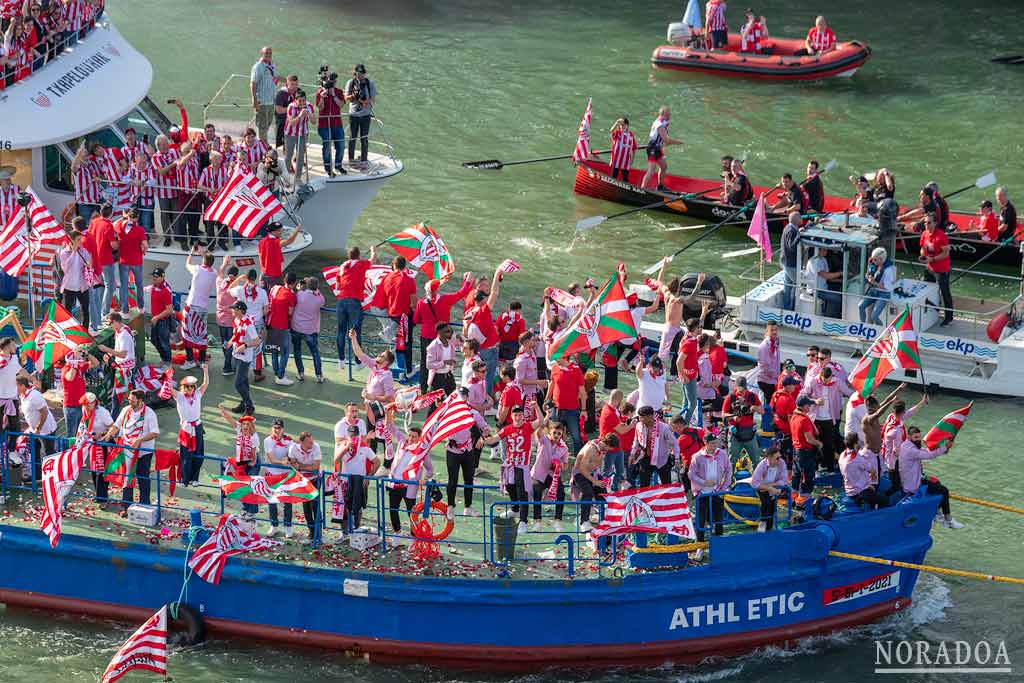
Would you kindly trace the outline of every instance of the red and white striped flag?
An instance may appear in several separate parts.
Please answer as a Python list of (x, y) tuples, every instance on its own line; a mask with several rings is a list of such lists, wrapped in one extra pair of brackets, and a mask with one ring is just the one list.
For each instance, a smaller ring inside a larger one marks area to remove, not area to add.
[(105, 670), (100, 683), (113, 683), (132, 670), (144, 670), (167, 676), (167, 626), (168, 608), (165, 604), (161, 609), (148, 619), (121, 647), (115, 654)]
[(63, 502), (73, 487), (87, 456), (91, 453), (91, 443), (84, 440), (71, 448), (45, 459), (41, 465), (44, 507), (40, 527), (42, 531), (48, 535), (52, 547), (56, 547), (61, 535)]
[(248, 239), (254, 237), (261, 226), (278, 212), (283, 210), (283, 205), (257, 177), (244, 166), (238, 165), (228, 182), (204, 213), (204, 220), (224, 223)]
[(28, 207), (28, 218), (32, 224), (26, 225), (25, 211), (21, 206), (11, 213), (6, 224), (0, 232), (0, 269), (14, 277), (19, 277), (25, 269), (42, 244), (62, 242), (66, 236), (63, 228), (30, 187), (26, 190), (31, 197), (31, 201)]
[(151, 365), (145, 365), (140, 368), (136, 376), (135, 388), (140, 389), (146, 392), (151, 392), (160, 390), (164, 379), (164, 372)]
[(401, 475), (401, 479), (413, 481), (418, 479), (420, 466), (433, 446), (444, 441), (457, 433), (473, 426), (475, 422), (470, 405), (457, 394), (451, 394), (427, 419), (423, 424), (421, 440), (413, 447), (415, 453)]
[(506, 259), (499, 265), (498, 270), (503, 273), (513, 273), (517, 272), (521, 270), (521, 266), (515, 261), (511, 259)]
[[(381, 308), (385, 306), (384, 295), (383, 291), (379, 289), (379, 285), (392, 269), (387, 265), (372, 265), (365, 274), (364, 293), (361, 306), (365, 310), (371, 308)], [(335, 297), (340, 296), (341, 292), (337, 280), (340, 266), (329, 266), (321, 270)], [(414, 272), (407, 269), (409, 275), (414, 277)]]
[(593, 528), (594, 537), (637, 532), (666, 533), (690, 539), (696, 538), (694, 526), (684, 488), (677, 484), (664, 484), (643, 488), (626, 490), (603, 496), (606, 504), (604, 519)]
[(281, 543), (269, 539), (265, 539), (243, 527), (238, 517), (230, 514), (224, 514), (221, 518), (217, 528), (206, 542), (194, 551), (187, 565), (201, 578), (213, 584), (218, 584), (225, 565), (229, 557), (243, 553), (273, 548)]
[(419, 396), (412, 401), (411, 407), (411, 411), (415, 412), (427, 407), (433, 406), (445, 396), (445, 389), (438, 389)]
[(573, 154), (573, 161), (578, 163), (590, 159), (591, 152), (589, 136), (592, 117), (592, 98), (590, 98), (578, 130), (578, 139)]

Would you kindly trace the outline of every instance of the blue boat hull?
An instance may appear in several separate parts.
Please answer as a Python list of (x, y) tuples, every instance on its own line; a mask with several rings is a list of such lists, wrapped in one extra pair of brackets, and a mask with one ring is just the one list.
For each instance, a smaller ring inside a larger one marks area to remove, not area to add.
[[(774, 533), (735, 535), (712, 539), (713, 565), (613, 578), (538, 581), (465, 579), (351, 572), (231, 558), (217, 586), (195, 579), (189, 584), (189, 603), (201, 611), (211, 632), (333, 650), (379, 662), (415, 662), (450, 667), (532, 671), (540, 666), (637, 666), (697, 662), (709, 656), (735, 656), (769, 644), (783, 645), (800, 638), (869, 622), (909, 606), (918, 572), (829, 557), (832, 549), (920, 564), (931, 545), (930, 529), (938, 498), (918, 498), (885, 510), (809, 524)], [(55, 550), (38, 531), (0, 526), (0, 603), (140, 622), (162, 604), (177, 598), (181, 585), (184, 551), (105, 541), (65, 534)]]

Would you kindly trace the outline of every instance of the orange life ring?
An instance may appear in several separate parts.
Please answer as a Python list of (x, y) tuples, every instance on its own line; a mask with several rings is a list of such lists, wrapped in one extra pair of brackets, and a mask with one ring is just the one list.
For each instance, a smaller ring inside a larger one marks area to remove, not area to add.
[[(454, 520), (447, 517), (448, 505), (443, 502), (431, 502), (431, 511), (436, 512), (444, 517), (446, 523), (444, 527), (440, 532), (436, 532), (432, 534), (432, 540), (438, 541), (447, 538), (454, 528)], [(421, 501), (414, 506), (410, 512), (410, 516), (413, 527), (420, 523), (419, 515), (424, 511), (424, 503)]]
[(60, 217), (60, 223), (66, 230), (71, 228), (72, 221), (75, 216), (75, 203), (73, 202), (64, 207)]

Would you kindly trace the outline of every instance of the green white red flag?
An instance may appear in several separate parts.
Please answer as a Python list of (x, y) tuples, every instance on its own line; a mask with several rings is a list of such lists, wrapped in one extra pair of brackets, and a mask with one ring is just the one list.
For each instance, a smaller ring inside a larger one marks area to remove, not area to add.
[(238, 476), (220, 475), (217, 480), (225, 497), (239, 500), (245, 503), (265, 504), (310, 502), (318, 497), (318, 488), (293, 468), (287, 472), (262, 476)]
[(864, 399), (875, 390), (892, 371), (897, 370), (920, 369), (921, 365), (916, 332), (913, 327), (909, 305), (885, 330), (860, 360), (849, 376), (849, 381)]
[(408, 260), (409, 266), (423, 272), (427, 277), (440, 280), (455, 272), (454, 262), (446, 245), (434, 229), (426, 223), (419, 223), (383, 241)]
[(638, 336), (621, 281), (617, 276), (612, 276), (605, 284), (596, 298), (565, 333), (555, 341), (555, 346), (550, 355), (551, 360), (555, 360), (563, 356), (578, 353), (587, 353), (603, 345)]
[(84, 326), (79, 323), (64, 307), (52, 299), (45, 309), (42, 322), (32, 333), (30, 337), (21, 347), (21, 351), (25, 352), (39, 370), (44, 371), (58, 363), (72, 350), (95, 343)]
[(973, 401), (966, 406), (947, 414), (924, 436), (924, 442), (928, 449), (933, 450), (938, 448), (956, 437), (967, 420), (973, 405)]

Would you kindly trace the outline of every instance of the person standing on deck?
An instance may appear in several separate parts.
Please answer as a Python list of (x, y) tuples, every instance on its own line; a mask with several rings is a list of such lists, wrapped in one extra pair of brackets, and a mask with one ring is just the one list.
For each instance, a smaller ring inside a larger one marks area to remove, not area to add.
[(322, 153), (325, 172), (330, 178), (337, 174), (348, 174), (342, 165), (344, 156), (345, 136), (341, 112), (345, 99), (344, 92), (336, 87), (337, 74), (331, 73), (321, 84), (316, 93), (317, 123), (317, 132), (322, 141)]
[(495, 323), (498, 331), (499, 343), (498, 360), (504, 362), (512, 362), (518, 354), (518, 338), (526, 329), (526, 324), (521, 312), (522, 308), (521, 302), (513, 300), (509, 303), (508, 309), (499, 315)]
[(75, 192), (76, 212), (88, 223), (103, 201), (102, 187), (103, 175), (99, 160), (102, 156), (104, 150), (102, 145), (97, 142), (87, 144), (83, 139), (71, 163), (71, 170)]
[(151, 487), (150, 474), (156, 439), (160, 433), (158, 421), (155, 412), (145, 404), (145, 392), (137, 389), (129, 393), (128, 404), (121, 411), (118, 417), (104, 435), (103, 440), (109, 442), (114, 435), (119, 435), (119, 443), (135, 453), (128, 458), (135, 458), (134, 474), (132, 478), (130, 466), (124, 480), (127, 485), (123, 488), (121, 517), (127, 517), (127, 508), (134, 503), (134, 479), (138, 480), (141, 505), (151, 505), (150, 495)]
[(938, 282), (944, 313), (940, 326), (948, 326), (953, 320), (953, 300), (950, 287), (950, 274), (951, 268), (949, 239), (944, 231), (939, 229), (934, 214), (925, 214), (924, 219), (925, 230), (920, 237), (920, 259), (926, 266), (925, 279), (930, 282)]
[(181, 336), (185, 346), (186, 362), (181, 366), (181, 370), (188, 370), (206, 362), (209, 335), (208, 324), (208, 312), (209, 300), (214, 297), (217, 290), (218, 274), (213, 270), (214, 256), (210, 250), (203, 254), (201, 265), (193, 262), (198, 253), (198, 248), (193, 248), (186, 261), (186, 267), (192, 275), (189, 291), (185, 301), (184, 320)]
[[(285, 130), (287, 124), (288, 108), (295, 98), (295, 94), (299, 89), (299, 80), (297, 75), (291, 74), (285, 79), (284, 84), (276, 93), (274, 97), (275, 125), (275, 132), (274, 149), (284, 146), (286, 141)], [(294, 173), (294, 169), (285, 166), (289, 173)]]
[(365, 277), (376, 256), (376, 247), (371, 247), (368, 259), (362, 259), (359, 247), (351, 247), (348, 251), (348, 259), (341, 263), (338, 272), (335, 287), (339, 292), (336, 302), (337, 330), (336, 342), (338, 355), (339, 369), (343, 367), (346, 357), (345, 343), (350, 329), (356, 330), (357, 339), (361, 342), (362, 319), (363, 315), (362, 302), (365, 292)]
[[(686, 332), (678, 348), (675, 367), (678, 379), (682, 386), (682, 408), (681, 413), (688, 424), (698, 409), (699, 357), (701, 352), (699, 338), (703, 323), (704, 315), (699, 319), (691, 318), (686, 321)], [(704, 305), (704, 312), (706, 315), (707, 305)]]
[(640, 473), (640, 487), (650, 486), (656, 472), (660, 484), (670, 484), (672, 468), (678, 454), (678, 442), (671, 428), (655, 415), (655, 410), (650, 406), (644, 406), (637, 409), (638, 421), (629, 461), (631, 467), (639, 463)]
[(80, 307), (80, 316), (85, 327), (90, 330), (98, 321), (92, 321), (90, 310), (90, 298), (95, 272), (90, 251), (83, 246), (84, 234), (73, 229), (68, 235), (68, 242), (59, 252), (59, 261), (63, 275), (59, 283), (59, 289), (62, 295), (62, 302), (67, 311), (72, 311), (76, 300)]
[(86, 243), (87, 247), (94, 256), (93, 265), (99, 269), (103, 284), (102, 292), (94, 288), (94, 294), (100, 297), (98, 306), (94, 306), (92, 321), (94, 330), (98, 330), (103, 317), (111, 310), (114, 295), (119, 286), (118, 273), (118, 262), (114, 253), (119, 247), (117, 233), (111, 220), (113, 209), (109, 203), (103, 203), (88, 224)]
[(407, 260), (401, 256), (396, 256), (392, 262), (392, 270), (381, 282), (379, 286), (383, 292), (388, 315), (395, 324), (394, 353), (396, 357), (401, 354), (404, 359), (404, 370), (408, 374), (413, 372), (412, 359), (412, 321), (416, 300), (416, 285), (414, 279), (406, 272)]
[(200, 386), (196, 377), (185, 375), (180, 382), (180, 390), (171, 390), (175, 401), (179, 419), (179, 429), (178, 438), (181, 467), (180, 474), (181, 482), (185, 487), (198, 482), (205, 454), (205, 433), (201, 416), (202, 400), (207, 391), (209, 383), (208, 366), (203, 362), (203, 382)]
[[(471, 408), (471, 414), (475, 425), (455, 433), (447, 439), (445, 449), (446, 468), (448, 477), (446, 487), (449, 520), (454, 518), (457, 492), (459, 487), (459, 477), (461, 473), (464, 486), (463, 491), (464, 504), (463, 515), (469, 517), (480, 517), (481, 513), (472, 507), (474, 491), (473, 487), (480, 450), (474, 441), (482, 437), (487, 438), (492, 433), (489, 426), (477, 409)], [(459, 390), (464, 398), (469, 396), (466, 389)]]
[(554, 404), (555, 411), (552, 418), (566, 425), (572, 441), (573, 452), (578, 453), (583, 444), (580, 429), (580, 411), (586, 400), (585, 383), (583, 375), (578, 365), (569, 363), (569, 358), (562, 354), (551, 369), (546, 399)]
[(361, 394), (364, 401), (364, 411), (371, 426), (375, 426), (379, 418), (383, 416), (383, 411), (376, 405), (385, 406), (394, 401), (396, 390), (394, 379), (390, 368), (395, 358), (394, 353), (390, 350), (385, 350), (373, 358), (366, 354), (361, 347), (358, 341), (354, 330), (349, 330), (349, 336), (351, 345), (354, 355), (368, 372), (367, 381)]
[(277, 220), (267, 224), (267, 235), (261, 239), (258, 245), (259, 262), (261, 274), (260, 285), (269, 292), (274, 286), (282, 283), (283, 275), (283, 249), (294, 243), (301, 233), (301, 224), (295, 227), (290, 235), (286, 239), (281, 239), (283, 224)]
[(864, 400), (868, 411), (861, 420), (861, 430), (864, 437), (863, 441), (864, 447), (871, 451), (876, 457), (881, 457), (883, 441), (881, 417), (895, 401), (906, 385), (902, 383), (879, 405), (873, 395)]
[[(580, 501), (601, 501), (607, 492), (600, 477), (604, 458), (607, 453), (620, 447), (619, 440), (615, 434), (608, 434), (596, 440), (588, 441), (578, 452), (573, 463), (572, 474), (572, 483), (573, 499)], [(579, 506), (578, 530), (582, 533), (588, 533), (593, 527), (590, 519), (592, 506), (587, 502)]]
[(321, 354), (319, 348), (319, 335), (321, 327), (321, 310), (325, 303), (325, 298), (319, 290), (319, 280), (312, 276), (305, 279), (305, 287), (301, 286), (296, 293), (296, 301), (289, 326), (298, 381), (303, 382), (305, 377), (301, 345), (305, 341), (312, 358), (316, 381), (319, 385), (326, 381), (323, 374)]
[(218, 271), (215, 285), (216, 289), (216, 311), (215, 315), (221, 344), (224, 355), (224, 360), (222, 372), (222, 376), (230, 376), (234, 374), (232, 351), (230, 344), (234, 319), (232, 306), (237, 300), (230, 292), (231, 286), (238, 274), (238, 267), (231, 264), (230, 256), (225, 254)]
[(819, 466), (829, 471), (835, 471), (836, 463), (835, 457), (838, 438), (836, 430), (836, 425), (840, 416), (842, 404), (842, 395), (837, 381), (833, 374), (832, 368), (826, 365), (805, 383), (801, 394), (812, 399), (816, 406), (814, 410), (814, 420), (818, 437), (821, 441), (819, 462)]
[[(689, 475), (698, 513), (698, 521), (696, 530), (697, 540), (702, 543), (705, 539), (707, 526), (713, 524), (712, 534), (716, 536), (723, 536), (724, 497), (719, 494), (729, 489), (732, 481), (732, 468), (728, 454), (720, 447), (718, 437), (709, 431), (704, 434), (704, 448), (692, 456)], [(703, 551), (699, 550), (696, 558), (699, 562), (703, 555)]]
[(479, 355), (487, 365), (486, 386), (488, 391), (492, 389), (497, 370), (499, 335), (495, 325), (493, 312), (498, 300), (501, 278), (500, 270), (496, 269), (489, 287), (486, 291), (478, 291), (474, 298), (474, 306), (465, 312), (463, 321), (464, 337), (479, 342)]
[(899, 476), (898, 459), (902, 445), (907, 439), (906, 424), (921, 407), (928, 404), (928, 397), (926, 393), (917, 404), (908, 409), (904, 401), (897, 401), (892, 404), (892, 411), (886, 419), (882, 429), (883, 445), (881, 454), (885, 466), (888, 471), (890, 480), (894, 489), (898, 490), (901, 485)]
[(251, 397), (248, 372), (253, 362), (256, 349), (262, 345), (262, 341), (256, 330), (256, 326), (252, 318), (247, 313), (248, 306), (245, 301), (237, 300), (231, 307), (233, 315), (232, 335), (228, 343), (232, 353), (233, 364), (235, 368), (235, 377), (234, 386), (240, 397), (240, 403), (231, 410), (236, 413), (251, 414), (256, 410)]
[(305, 91), (299, 88), (295, 93), (294, 99), (288, 106), (286, 111), (285, 134), (285, 164), (290, 173), (294, 174), (294, 187), (299, 187), (306, 169), (306, 146), (308, 138), (310, 120), (313, 116), (313, 106), (307, 101)]
[(21, 210), (17, 203), (17, 198), (23, 189), (12, 181), (17, 171), (17, 167), (13, 166), (5, 165), (0, 167), (0, 226), (4, 226), (12, 215)]
[(148, 238), (143, 227), (137, 223), (138, 209), (131, 206), (124, 214), (122, 218), (114, 223), (119, 249), (118, 259), (120, 307), (122, 312), (126, 312), (130, 309), (128, 304), (129, 278), (129, 272), (133, 275), (136, 287), (140, 289), (143, 285), (143, 272), (144, 258), (149, 246)]
[[(293, 439), (284, 432), (284, 421), (278, 418), (273, 421), (270, 434), (263, 441), (263, 451), (269, 464), (279, 466), (279, 468), (272, 468), (270, 474), (277, 474), (283, 472), (285, 467), (289, 467), (288, 456)], [(277, 534), (279, 523), (279, 515), (278, 504), (268, 503), (270, 522), (263, 536), (273, 537)], [(293, 535), (292, 519), (293, 515), (293, 503), (283, 503), (284, 529), (285, 539), (291, 539)]]
[(348, 160), (350, 164), (354, 163), (356, 140), (360, 141), (360, 164), (365, 166), (368, 159), (369, 135), (370, 127), (377, 91), (375, 83), (366, 76), (367, 70), (363, 64), (356, 64), (353, 70), (353, 77), (345, 84), (345, 98), (349, 105), (349, 111), (350, 133), (348, 145)]
[[(85, 392), (80, 399), (82, 411), (81, 420), (75, 433), (76, 443), (93, 442), (102, 440), (114, 421), (109, 411), (104, 407), (99, 405), (96, 395), (91, 392)], [(95, 493), (95, 502), (107, 506), (108, 502), (108, 483), (105, 477), (105, 470), (108, 452), (108, 447), (93, 445), (90, 451), (88, 462)]]
[[(205, 204), (208, 205), (214, 202), (230, 178), (231, 170), (224, 162), (224, 155), (218, 151), (209, 151), (210, 164), (205, 167), (200, 174), (197, 189), (205, 194)], [(217, 246), (226, 252), (228, 248), (227, 236), (229, 228), (225, 225), (216, 221), (204, 220), (207, 242), (207, 248), (212, 252)]]
[(790, 428), (794, 451), (795, 473), (794, 482), (797, 486), (800, 495), (804, 497), (809, 496), (813, 491), (817, 468), (817, 453), (822, 444), (817, 435), (817, 429), (809, 413), (814, 401), (805, 395), (797, 399), (797, 406), (790, 418)]
[[(43, 437), (51, 437), (56, 434), (57, 424), (45, 399), (32, 378), (26, 375), (17, 377), (16, 381), (20, 402), (20, 410), (26, 426), (24, 430), (27, 434)], [(43, 459), (57, 451), (55, 438), (41, 438), (30, 441), (30, 450), (34, 464), (35, 480), (41, 480), (41, 468)], [(22, 476), (23, 481), (27, 481), (32, 478), (27, 476), (26, 465), (23, 465)]]
[[(417, 301), (412, 318), (413, 324), (420, 328), (420, 362), (421, 366), (420, 379), (421, 392), (426, 393), (430, 384), (427, 370), (431, 369), (428, 363), (428, 349), (437, 338), (439, 326), (450, 324), (452, 307), (456, 304), (471, 290), (473, 283), (473, 273), (465, 273), (461, 287), (458, 291), (445, 294), (439, 292), (441, 283), (433, 278), (424, 285), (424, 297)], [(451, 390), (445, 393), (454, 392), (454, 382)]]
[(903, 489), (906, 494), (912, 496), (924, 485), (927, 495), (941, 495), (940, 512), (936, 514), (935, 523), (941, 523), (951, 529), (960, 529), (965, 526), (951, 516), (949, 501), (949, 489), (933, 478), (924, 478), (922, 465), (923, 461), (936, 458), (948, 452), (953, 443), (953, 439), (934, 450), (929, 449), (923, 444), (921, 430), (914, 425), (907, 428), (908, 440), (902, 444), (898, 459), (900, 475)]
[[(536, 458), (530, 470), (532, 489), (532, 498), (535, 503), (546, 499), (546, 494), (553, 491), (553, 497), (559, 504), (555, 506), (553, 530), (557, 533), (561, 532), (564, 507), (561, 503), (565, 500), (565, 485), (569, 463), (568, 448), (565, 441), (566, 432), (565, 426), (556, 421), (546, 420), (544, 429), (537, 431), (534, 437), (536, 442)], [(539, 525), (543, 515), (543, 506), (536, 504), (533, 508), (533, 524), (530, 530), (540, 530)]]
[(821, 213), (824, 209), (824, 203), (825, 195), (822, 180), (819, 171), (819, 162), (813, 159), (808, 162), (806, 176), (800, 185), (806, 194), (808, 199), (809, 209), (816, 212)]
[(865, 275), (865, 279), (868, 286), (858, 310), (860, 322), (869, 322), (875, 325), (883, 325), (881, 315), (891, 298), (896, 279), (896, 267), (888, 257), (887, 251), (882, 247), (877, 247), (872, 251)]
[(500, 470), (500, 486), (514, 503), (510, 510), (512, 514), (518, 513), (520, 520), (518, 527), (518, 534), (527, 533), (528, 504), (532, 490), (532, 479), (530, 473), (530, 464), (534, 433), (541, 428), (546, 418), (542, 411), (537, 411), (537, 418), (532, 422), (527, 422), (523, 406), (514, 406), (511, 410), (511, 423), (504, 426), (494, 435), (485, 439), (485, 443), (492, 445), (501, 442), (505, 458)]
[(297, 303), (296, 287), (297, 277), (294, 272), (289, 272), (286, 277), (284, 283), (273, 286), (270, 291), (270, 300), (267, 318), (267, 342), (272, 352), (272, 366), (275, 376), (275, 385), (290, 386), (295, 382), (288, 377), (286, 372), (291, 349), (291, 319)]
[[(219, 412), (226, 423), (234, 428), (236, 434), (235, 447), (235, 455), (223, 464), (224, 472), (230, 476), (251, 476), (259, 474), (260, 466), (259, 446), (260, 442), (256, 430), (254, 417), (250, 414), (244, 415), (236, 419), (223, 407), (219, 405)], [(258, 504), (242, 502), (243, 511), (249, 515), (255, 515), (258, 511)]]
[(167, 136), (162, 134), (157, 136), (155, 140), (156, 152), (152, 157), (151, 162), (157, 176), (157, 184), (155, 189), (157, 202), (160, 210), (161, 224), (161, 231), (164, 237), (163, 246), (167, 247), (171, 245), (172, 233), (180, 219), (177, 210), (178, 185), (177, 180), (177, 162), (181, 156), (177, 146), (172, 146)]
[(621, 177), (622, 181), (629, 182), (629, 173), (633, 164), (634, 155), (638, 147), (636, 137), (629, 127), (629, 121), (627, 117), (622, 117), (617, 120), (610, 130), (611, 138), (611, 151), (610, 166), (612, 179)]
[(693, 290), (687, 295), (681, 292), (681, 283), (678, 277), (663, 285), (664, 272), (667, 264), (667, 259), (662, 262), (657, 279), (652, 283), (664, 303), (665, 311), (665, 322), (657, 354), (663, 363), (671, 367), (675, 365), (671, 350), (676, 337), (682, 330), (681, 326), (684, 304), (692, 301), (700, 290), (705, 278), (705, 273), (699, 273)]
[(778, 325), (770, 320), (765, 326), (764, 338), (758, 347), (757, 356), (757, 383), (766, 403), (770, 403), (781, 371), (781, 353), (778, 335)]
[(446, 397), (454, 392), (456, 387), (453, 371), (455, 364), (455, 346), (452, 342), (453, 331), (448, 322), (438, 322), (435, 329), (435, 337), (428, 345), (421, 372), (427, 381), (428, 386), (423, 388), (421, 383), (422, 393), (439, 389), (443, 389)]
[(528, 394), (534, 394), (540, 400), (548, 385), (548, 380), (539, 378), (536, 350), (540, 340), (532, 331), (528, 330), (519, 335), (519, 351), (513, 363), (518, 381), (523, 385)]
[(150, 341), (157, 351), (164, 368), (170, 367), (172, 362), (171, 335), (171, 326), (175, 313), (173, 305), (173, 293), (166, 281), (164, 270), (158, 267), (151, 272), (152, 282), (148, 288), (150, 322), (151, 326), (150, 335)]
[(260, 58), (251, 68), (250, 79), (251, 105), (255, 114), (256, 123), (259, 133), (259, 138), (265, 143), (269, 141), (268, 134), (270, 127), (274, 120), (274, 110), (275, 89), (281, 80), (276, 74), (276, 68), (272, 60), (272, 49), (269, 45), (261, 49)]
[(723, 0), (709, 0), (706, 5), (705, 12), (705, 24), (708, 37), (706, 46), (708, 50), (713, 50), (726, 47), (728, 43), (728, 28), (726, 18), (727, 3)]
[(735, 380), (735, 388), (728, 394), (723, 404), (723, 410), (733, 436), (729, 439), (729, 454), (734, 464), (740, 457), (744, 450), (755, 466), (762, 456), (757, 434), (758, 430), (756, 423), (764, 413), (764, 409), (756, 394), (748, 389), (746, 377), (738, 376)]
[(81, 399), (86, 390), (85, 373), (99, 366), (99, 361), (92, 355), (76, 349), (67, 354), (57, 370), (61, 379), (63, 411), (67, 438), (74, 437), (82, 418), (82, 404)]
[(124, 400), (123, 395), (132, 387), (136, 363), (135, 339), (131, 330), (124, 324), (122, 314), (113, 311), (108, 318), (113, 334), (113, 348), (97, 343), (97, 348), (105, 354), (104, 359), (112, 364), (115, 373), (113, 399), (115, 406), (120, 406)]
[(641, 183), (641, 188), (647, 188), (653, 179), (657, 177), (657, 190), (663, 192), (668, 191), (664, 185), (664, 175), (667, 171), (667, 163), (665, 155), (665, 146), (682, 144), (683, 140), (671, 138), (668, 134), (668, 128), (671, 116), (669, 107), (663, 105), (659, 110), (658, 116), (652, 124), (646, 148), (648, 163), (648, 167)]
[[(319, 487), (322, 453), (319, 444), (315, 442), (310, 432), (302, 432), (297, 439), (291, 443), (288, 455), (288, 463), (307, 479), (313, 486)], [(303, 511), (310, 537), (301, 541), (302, 545), (310, 544), (316, 537), (316, 530), (319, 523), (319, 517), (320, 499), (302, 501)], [(363, 491), (360, 485), (360, 493)]]
[(246, 274), (241, 275), (232, 282), (229, 292), (237, 301), (246, 304), (245, 312), (260, 342), (250, 360), (254, 368), (254, 381), (259, 382), (264, 379), (263, 370), (263, 342), (265, 335), (265, 321), (269, 306), (269, 298), (266, 290), (257, 284), (256, 270), (250, 269)]

